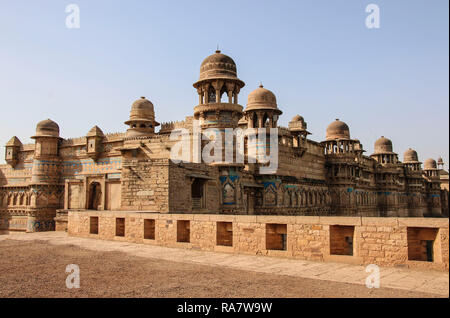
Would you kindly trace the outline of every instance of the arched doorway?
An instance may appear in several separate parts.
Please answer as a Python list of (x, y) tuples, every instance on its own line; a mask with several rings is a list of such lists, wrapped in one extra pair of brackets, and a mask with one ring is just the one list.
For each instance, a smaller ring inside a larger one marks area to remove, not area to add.
[(98, 210), (100, 205), (101, 205), (101, 187), (100, 183), (96, 182), (92, 182), (90, 185), (89, 190), (89, 200), (88, 209), (94, 210)]

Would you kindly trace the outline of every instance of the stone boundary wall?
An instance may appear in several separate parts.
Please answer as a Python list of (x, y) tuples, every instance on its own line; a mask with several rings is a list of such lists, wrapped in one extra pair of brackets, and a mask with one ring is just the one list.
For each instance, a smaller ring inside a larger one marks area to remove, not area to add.
[[(407, 218), (284, 216), (213, 215), (197, 214), (163, 214), (143, 212), (79, 211), (68, 211), (68, 235), (75, 236), (165, 246), (170, 247), (222, 252), (262, 255), (317, 261), (327, 261), (360, 264), (376, 264), (382, 266), (401, 266), (415, 268), (442, 270), (449, 270), (449, 220), (442, 218)], [(116, 218), (125, 218), (124, 237), (116, 236)], [(230, 246), (217, 245), (217, 236), (223, 237), (225, 229), (231, 230), (226, 241)], [(189, 242), (177, 242), (177, 236), (186, 237), (186, 226), (188, 230)], [(98, 234), (90, 234), (90, 227), (98, 228)], [(144, 219), (152, 220), (150, 226), (144, 226)], [(271, 250), (269, 246), (277, 246), (286, 250)], [(220, 222), (220, 236), (216, 233)], [(232, 222), (225, 225), (221, 222)], [(411, 238), (409, 233), (415, 233)]]

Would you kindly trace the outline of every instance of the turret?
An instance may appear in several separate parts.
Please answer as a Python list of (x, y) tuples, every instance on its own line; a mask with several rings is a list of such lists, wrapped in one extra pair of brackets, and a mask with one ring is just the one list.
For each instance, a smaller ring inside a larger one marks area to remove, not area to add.
[(14, 168), (17, 163), (18, 163), (19, 159), (19, 152), (22, 145), (22, 144), (19, 139), (15, 136), (8, 141), (8, 142), (5, 147), (6, 148), (5, 153), (5, 161)]

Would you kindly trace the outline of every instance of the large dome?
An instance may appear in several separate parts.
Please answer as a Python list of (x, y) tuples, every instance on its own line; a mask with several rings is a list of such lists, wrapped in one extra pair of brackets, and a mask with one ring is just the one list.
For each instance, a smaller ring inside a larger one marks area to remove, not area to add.
[(200, 69), (200, 76), (199, 80), (209, 79), (216, 78), (237, 78), (237, 70), (236, 65), (232, 58), (224, 54), (223, 55), (219, 49), (214, 54), (207, 57), (202, 63)]
[(393, 148), (392, 141), (389, 139), (383, 136), (376, 141), (374, 146), (375, 154), (388, 154), (393, 153)]
[(59, 127), (57, 123), (49, 119), (48, 119), (41, 121), (37, 124), (36, 129), (36, 136), (33, 137), (59, 137), (59, 131), (60, 133)]
[(403, 158), (403, 162), (406, 163), (417, 163), (418, 161), (418, 155), (416, 151), (410, 148), (404, 152)]
[(430, 158), (426, 160), (425, 159), (424, 166), (424, 170), (428, 170), (437, 169), (437, 164), (435, 160), (431, 158)]
[(269, 90), (264, 88), (262, 84), (257, 89), (251, 92), (248, 96), (246, 111), (250, 110), (259, 109), (277, 109), (277, 103), (275, 94)]
[(340, 139), (350, 139), (350, 134), (348, 125), (338, 119), (337, 119), (329, 125), (328, 126), (326, 130), (326, 138), (327, 140)]
[(141, 97), (141, 98), (135, 101), (132, 105), (130, 113), (130, 117), (129, 121), (146, 121), (153, 122), (155, 119), (154, 105), (147, 99), (145, 97)]

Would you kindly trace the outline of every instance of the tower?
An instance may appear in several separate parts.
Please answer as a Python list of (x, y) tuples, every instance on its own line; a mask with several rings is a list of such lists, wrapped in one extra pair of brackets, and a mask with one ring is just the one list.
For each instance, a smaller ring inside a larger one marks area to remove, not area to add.
[(327, 171), (327, 181), (331, 190), (332, 205), (336, 207), (336, 213), (356, 213), (355, 198), (355, 189), (358, 185), (359, 180), (363, 177), (364, 167), (361, 158), (364, 151), (358, 139), (351, 139), (349, 126), (343, 121), (337, 119), (329, 124), (326, 129), (326, 139), (320, 143), (324, 148)]
[[(194, 119), (199, 121), (200, 128), (201, 130), (213, 128), (217, 129), (213, 136), (209, 136), (209, 143), (214, 144), (214, 157), (219, 159), (211, 164), (218, 167), (220, 176), (221, 190), (221, 194), (220, 202), (223, 212), (228, 213), (233, 213), (242, 209), (243, 202), (242, 197), (240, 176), (241, 172), (244, 167), (244, 163), (237, 163), (234, 159), (236, 152), (236, 147), (233, 146), (232, 153), (229, 150), (229, 144), (225, 145), (225, 128), (237, 128), (243, 113), (243, 108), (238, 102), (238, 96), (241, 89), (246, 84), (237, 77), (237, 68), (233, 59), (217, 50), (214, 54), (207, 57), (201, 64), (199, 80), (192, 85), (197, 89), (199, 104), (194, 107)], [(202, 152), (205, 148), (207, 140), (203, 140), (201, 146)], [(215, 153), (217, 149), (221, 149), (221, 155)], [(233, 160), (227, 156), (227, 153), (232, 155)], [(235, 136), (233, 136), (233, 145), (235, 144)], [(218, 142), (220, 136), (221, 142)]]
[(8, 141), (8, 142), (5, 147), (5, 161), (14, 168), (17, 163), (18, 163), (19, 159), (18, 155), (22, 144), (19, 139), (15, 136)]
[(407, 192), (408, 216), (417, 217), (423, 217), (426, 212), (427, 207), (426, 203), (423, 199), (423, 193), (425, 185), (422, 175), (423, 172), (421, 166), (422, 163), (419, 160), (417, 152), (414, 149), (410, 148), (404, 152), (403, 157), (403, 163), (405, 170), (405, 191)]
[(96, 161), (98, 157), (102, 151), (102, 140), (104, 137), (104, 135), (102, 131), (98, 126), (94, 126), (88, 133), (86, 136), (86, 149), (87, 155), (95, 161)]
[(441, 186), (440, 171), (438, 168), (437, 163), (434, 159), (430, 158), (424, 161), (424, 171), (427, 181), (427, 197), (429, 212), (432, 216), (442, 216), (441, 199)]
[(42, 121), (37, 124), (35, 136), (30, 137), (36, 141), (32, 168), (30, 205), (27, 214), (27, 232), (54, 230), (55, 224), (53, 219), (56, 213), (56, 209), (63, 207), (64, 187), (60, 179), (61, 173), (61, 159), (59, 156), (59, 144), (61, 139), (59, 135), (59, 125), (52, 120), (48, 119)]
[(439, 157), (437, 161), (437, 165), (438, 169), (442, 170), (444, 168), (444, 164), (445, 164), (442, 157)]
[(34, 160), (32, 170), (32, 182), (40, 184), (55, 184), (59, 183), (59, 174), (60, 170), (59, 163), (59, 143), (60, 139), (59, 132), (59, 127), (57, 123), (49, 119), (41, 121), (37, 124), (35, 136), (30, 137), (35, 140), (35, 145)]

